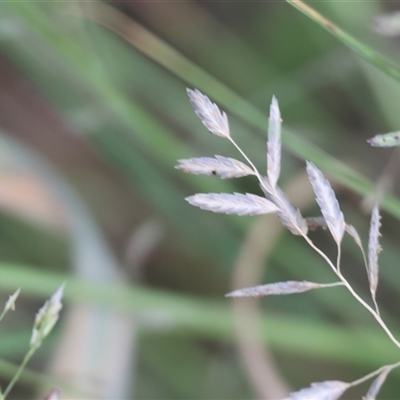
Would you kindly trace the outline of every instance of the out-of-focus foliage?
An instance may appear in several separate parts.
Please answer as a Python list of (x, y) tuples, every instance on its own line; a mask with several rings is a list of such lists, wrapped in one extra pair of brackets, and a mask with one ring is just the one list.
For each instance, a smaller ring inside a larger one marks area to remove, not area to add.
[[(377, 297), (383, 314), (394, 332), (400, 332), (397, 309), (400, 293), (398, 234), (400, 211), (397, 182), (399, 154), (389, 149), (372, 149), (365, 140), (379, 133), (399, 130), (400, 85), (357, 56), (337, 40), (285, 2), (30, 2), (0, 2), (0, 286), (4, 300), (19, 286), (22, 290), (16, 313), (7, 317), (0, 331), (0, 378), (7, 380), (29, 344), (29, 331), (37, 306), (64, 281), (66, 305), (57, 330), (37, 355), (12, 396), (30, 398), (35, 391), (43, 396), (58, 385), (67, 398), (173, 399), (202, 398), (277, 398), (282, 392), (308, 386), (310, 382), (332, 379), (350, 381), (399, 357), (370, 317), (340, 287), (253, 303), (247, 300), (224, 299), (224, 294), (239, 287), (283, 280), (332, 281), (332, 276), (324, 262), (297, 238), (279, 229), (273, 218), (216, 215), (191, 207), (183, 198), (198, 192), (258, 192), (257, 180), (249, 176), (233, 181), (211, 177), (191, 176), (174, 169), (178, 159), (205, 156), (240, 157), (227, 142), (208, 133), (192, 110), (185, 87), (198, 88), (228, 113), (232, 134), (260, 170), (264, 172), (268, 109), (273, 94), (278, 98), (283, 120), (282, 185), (290, 188), (291, 198), (307, 217), (317, 213), (310, 185), (304, 184), (305, 158), (314, 162), (333, 180), (346, 220), (367, 236), (369, 203), (362, 200), (378, 180), (380, 188), (394, 190), (383, 203), (381, 273)], [(331, 2), (315, 4), (319, 11), (362, 42), (400, 64), (399, 40), (378, 37), (369, 29), (373, 17), (385, 11), (380, 2), (356, 3)], [(356, 246), (347, 237), (342, 270), (350, 275), (352, 284), (368, 295), (368, 284)], [(392, 399), (398, 397), (399, 378), (395, 371), (389, 377), (381, 395)], [(310, 233), (313, 240), (334, 258), (335, 245), (326, 233)], [(257, 329), (247, 320), (242, 308), (247, 306), (260, 324)], [(349, 398), (362, 396), (354, 389)]]

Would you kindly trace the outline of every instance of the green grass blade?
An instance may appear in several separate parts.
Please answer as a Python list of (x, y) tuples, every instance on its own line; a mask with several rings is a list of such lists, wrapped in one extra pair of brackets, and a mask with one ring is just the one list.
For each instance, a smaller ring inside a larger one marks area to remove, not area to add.
[[(14, 3), (8, 5), (46, 41), (54, 48), (65, 62), (81, 74), (97, 95), (107, 103), (114, 112), (127, 122), (129, 126), (140, 134), (146, 135), (152, 131), (163, 131), (160, 125), (146, 116), (137, 104), (133, 105), (124, 95), (103, 79), (103, 75), (95, 69), (87, 67), (92, 64), (87, 59), (87, 54), (74, 42), (67, 37), (60, 37), (59, 33), (53, 30), (48, 21), (30, 3)], [(146, 55), (191, 85), (202, 90), (214, 99), (224, 109), (238, 116), (250, 125), (265, 133), (267, 123), (267, 113), (262, 112), (219, 81), (186, 58), (173, 48), (138, 24), (129, 20), (136, 28), (135, 32), (140, 32), (139, 39), (134, 40), (129, 36), (120, 34), (122, 37)], [(327, 156), (325, 152), (308, 142), (300, 136), (285, 129), (283, 133), (284, 144), (297, 156), (313, 161), (319, 167), (340, 183), (362, 195), (369, 193), (374, 187), (373, 183), (335, 158)], [(400, 218), (400, 201), (389, 195), (381, 207), (397, 218)], [(184, 146), (174, 141), (171, 136), (168, 147), (175, 146), (174, 153), (185, 154)], [(113, 21), (101, 21), (98, 16), (97, 22), (107, 25), (112, 31), (117, 29), (113, 26), (109, 26)], [(100, 9), (104, 7), (109, 11), (109, 7), (102, 3)], [(400, 70), (393, 66), (397, 71), (400, 80)]]
[[(199, 337), (230, 341), (234, 339), (234, 324), (233, 317), (228, 301), (207, 300), (195, 297), (141, 287), (130, 288), (111, 284), (100, 284), (71, 278), (65, 275), (40, 271), (25, 266), (10, 264), (0, 264), (0, 288), (10, 290), (19, 285), (25, 295), (32, 295), (36, 297), (47, 297), (60, 282), (67, 281), (65, 300), (79, 303), (100, 304), (123, 311), (146, 313), (159, 315), (171, 332), (192, 334)], [(330, 323), (291, 316), (280, 317), (269, 315), (261, 318), (262, 338), (277, 349), (305, 355), (309, 357), (322, 357), (332, 360), (351, 363), (355, 365), (374, 365), (388, 362), (396, 357), (391, 344), (379, 329), (360, 329), (349, 331)], [(377, 351), (371, 350), (372, 343)]]
[(299, 0), (286, 0), (287, 2), (300, 11), (333, 35), (348, 47), (368, 62), (384, 73), (398, 81), (400, 81), (400, 67), (396, 65), (368, 46), (365, 45), (340, 28), (306, 4)]
[[(170, 46), (158, 38), (139, 24), (122, 15), (118, 15), (118, 20), (115, 15), (116, 11), (101, 3), (99, 12), (94, 19), (120, 35), (131, 44), (153, 60), (160, 64), (191, 85), (202, 90), (213, 98), (224, 109), (233, 113), (245, 121), (250, 125), (264, 132), (267, 125), (267, 113), (262, 112), (205, 71), (190, 61)], [(283, 133), (284, 145), (292, 152), (299, 157), (313, 161), (322, 169), (338, 182), (362, 195), (366, 195), (373, 190), (374, 185), (371, 181), (309, 142), (294, 132), (284, 129)], [(382, 205), (383, 209), (400, 219), (400, 201), (388, 194)], [(382, 65), (390, 64), (367, 47), (360, 44), (364, 51), (371, 59), (379, 60)], [(134, 25), (135, 36), (120, 32), (128, 32), (124, 27), (115, 26), (116, 21), (122, 21), (126, 24)], [(397, 72), (397, 76), (400, 81), (400, 69), (393, 65), (392, 69)], [(353, 46), (360, 43), (351, 37)], [(135, 34), (140, 31), (140, 35)]]

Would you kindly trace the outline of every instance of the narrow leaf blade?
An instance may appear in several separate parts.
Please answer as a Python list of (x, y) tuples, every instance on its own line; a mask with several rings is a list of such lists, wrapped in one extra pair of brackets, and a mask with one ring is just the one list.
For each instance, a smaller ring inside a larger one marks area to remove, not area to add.
[(213, 193), (205, 194), (201, 193), (185, 198), (189, 203), (202, 209), (219, 213), (243, 215), (255, 215), (272, 213), (277, 211), (277, 207), (270, 201), (262, 197), (248, 193), (244, 194), (236, 193), (232, 194), (220, 193)]
[(317, 23), (355, 52), (367, 61), (373, 65), (379, 70), (398, 81), (400, 81), (400, 68), (395, 64), (368, 46), (357, 40), (357, 39), (346, 32), (322, 15), (308, 5), (299, 0), (285, 0), (290, 4), (299, 10)]

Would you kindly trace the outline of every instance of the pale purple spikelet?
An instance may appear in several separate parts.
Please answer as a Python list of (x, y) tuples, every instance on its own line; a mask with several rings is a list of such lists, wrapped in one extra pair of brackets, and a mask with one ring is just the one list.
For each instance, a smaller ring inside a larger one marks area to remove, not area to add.
[(286, 281), (284, 282), (279, 282), (262, 285), (241, 289), (236, 290), (227, 294), (226, 293), (226, 297), (259, 297), (271, 295), (284, 295), (300, 293), (315, 289), (344, 285), (342, 282), (337, 282), (330, 284), (322, 284), (306, 281)]
[(303, 236), (307, 235), (308, 229), (307, 222), (302, 216), (299, 209), (296, 208), (290, 201), (282, 190), (277, 186), (275, 188), (271, 187), (267, 178), (262, 178), (262, 184), (260, 185), (266, 196), (266, 197), (278, 207), (277, 216), (282, 224), (288, 229), (295, 235)]
[(307, 161), (307, 167), (306, 167), (309, 179), (315, 194), (317, 202), (325, 219), (329, 229), (334, 239), (338, 245), (341, 241), (346, 227), (343, 214), (340, 209), (339, 204), (329, 182), (318, 168), (311, 162)]
[(364, 252), (362, 244), (361, 239), (358, 233), (354, 227), (354, 226), (347, 224), (346, 223), (345, 230), (352, 238), (353, 238), (355, 242), (359, 247)]
[(210, 157), (194, 158), (178, 160), (179, 164), (175, 168), (183, 171), (187, 173), (202, 175), (216, 175), (223, 179), (236, 178), (251, 175), (255, 175), (254, 171), (247, 165), (235, 159), (216, 155), (215, 158)]
[(5, 305), (4, 311), (13, 310), (15, 310), (15, 303), (21, 291), (21, 289), (19, 288), (10, 296)]
[(336, 400), (347, 390), (350, 385), (348, 383), (340, 381), (325, 381), (321, 382), (313, 383), (312, 382), (311, 387), (300, 389), (302, 390), (290, 393), (289, 397), (288, 397), (283, 400)]
[(38, 312), (35, 318), (30, 344), (31, 348), (36, 348), (40, 346), (43, 340), (50, 332), (53, 328), (57, 321), (59, 317), (60, 312), (62, 308), (62, 300), (65, 284), (62, 284), (52, 296), (45, 303), (41, 309)]
[(378, 283), (378, 274), (379, 270), (378, 261), (378, 255), (382, 249), (379, 243), (380, 230), (380, 218), (378, 206), (374, 206), (371, 217), (369, 237), (368, 248), (368, 275), (371, 293), (374, 299)]
[(211, 133), (218, 136), (228, 138), (230, 135), (229, 125), (226, 113), (225, 112), (221, 112), (216, 104), (211, 102), (209, 98), (196, 89), (195, 90), (187, 89), (190, 100), (195, 112), (202, 122)]
[(245, 193), (247, 194), (236, 193), (232, 194), (222, 193), (200, 193), (185, 198), (190, 204), (198, 207), (204, 210), (212, 211), (217, 213), (221, 213), (241, 215), (255, 215), (273, 213), (277, 211), (277, 207), (270, 201), (262, 197), (253, 194)]
[(281, 165), (281, 116), (277, 99), (273, 96), (270, 108), (270, 113), (268, 127), (267, 155), (267, 173), (270, 185), (273, 187), (275, 187), (279, 178)]
[(397, 132), (392, 132), (384, 134), (380, 134), (368, 139), (367, 140), (367, 141), (371, 146), (376, 147), (389, 147), (400, 146), (400, 131), (395, 131)]
[(389, 373), (393, 368), (388, 366), (388, 367), (382, 369), (381, 373), (378, 376), (373, 382), (370, 387), (367, 393), (363, 398), (363, 400), (375, 400), (377, 395), (378, 395), (380, 390), (386, 379)]

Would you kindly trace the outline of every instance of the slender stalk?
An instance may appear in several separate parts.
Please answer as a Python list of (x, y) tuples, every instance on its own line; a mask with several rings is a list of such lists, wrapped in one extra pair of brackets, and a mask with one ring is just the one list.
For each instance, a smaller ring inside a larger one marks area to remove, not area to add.
[(338, 242), (337, 247), (338, 245), (337, 260), (336, 266), (338, 273), (340, 273), (340, 269), (341, 255), (341, 246)]
[(338, 276), (341, 280), (342, 280), (344, 284), (351, 293), (353, 296), (355, 298), (373, 315), (376, 320), (381, 326), (395, 345), (399, 348), (400, 348), (400, 343), (394, 336), (390, 330), (386, 325), (380, 316), (380, 314), (372, 308), (356, 293), (352, 287), (342, 275)]
[(320, 287), (326, 288), (331, 287), (340, 286), (344, 286), (344, 283), (340, 281), (339, 282), (335, 282), (326, 284), (320, 284)]
[[(0, 315), (0, 321), (3, 319), (8, 311), (9, 310), (5, 308)], [(0, 399), (1, 400), (1, 396)]]
[[(291, 221), (296, 228), (313, 250), (317, 252), (327, 263), (343, 284), (349, 291), (352, 295), (375, 319), (386, 333), (393, 343), (400, 349), (400, 343), (394, 336), (390, 330), (386, 325), (380, 316), (378, 307), (374, 298), (373, 298), (375, 310), (358, 295), (352, 287), (351, 285), (340, 272), (341, 248), (340, 243), (338, 243), (337, 265), (335, 266), (326, 254), (316, 246), (312, 241), (298, 226), (295, 221)], [(257, 169), (247, 156), (231, 137), (229, 135), (229, 139), (234, 146), (249, 164), (255, 173), (256, 176), (263, 188), (269, 193), (270, 189), (266, 187)], [(362, 251), (365, 262), (366, 260), (364, 251)], [(279, 200), (279, 195), (275, 197)], [(285, 214), (290, 216), (290, 212)], [(285, 205), (281, 202), (284, 209)]]
[(398, 367), (400, 366), (400, 362), (399, 362), (392, 364), (383, 366), (367, 375), (366, 375), (363, 377), (348, 384), (351, 386), (356, 386), (370, 379), (375, 376), (380, 374), (383, 370), (389, 368), (389, 369), (393, 369)]
[(248, 157), (243, 151), (237, 144), (231, 136), (227, 137), (234, 146), (240, 153), (248, 163), (253, 170), (255, 174), (261, 185), (263, 185), (262, 179), (257, 169)]
[(31, 347), (25, 356), (23, 360), (16, 373), (8, 385), (3, 394), (3, 395), (4, 400), (12, 389), (19, 378), (23, 370), (37, 349), (37, 347)]
[(378, 304), (376, 300), (375, 293), (371, 293), (371, 295), (375, 308), (376, 313), (380, 316), (380, 313)]
[(386, 325), (380, 316), (380, 314), (364, 301), (354, 290), (350, 284), (340, 272), (336, 268), (331, 261), (326, 255), (326, 254), (319, 249), (305, 234), (303, 236), (311, 247), (319, 254), (321, 255), (338, 277), (343, 283), (355, 299), (367, 310), (372, 314), (375, 319), (383, 329), (394, 344), (400, 349), (400, 343), (394, 336), (390, 330)]

